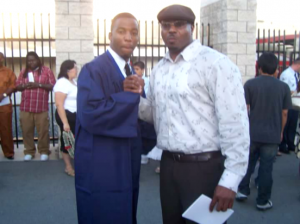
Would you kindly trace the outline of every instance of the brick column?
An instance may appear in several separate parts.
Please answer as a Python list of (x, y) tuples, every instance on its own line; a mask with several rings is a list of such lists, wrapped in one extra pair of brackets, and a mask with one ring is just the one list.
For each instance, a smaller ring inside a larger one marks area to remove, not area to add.
[(55, 0), (55, 9), (56, 19), (55, 23), (56, 37), (56, 74), (58, 74), (60, 66), (63, 61), (67, 59), (76, 60), (79, 69), (86, 63), (90, 61), (94, 58), (93, 49), (94, 32), (93, 21), (93, 0)]
[[(225, 54), (236, 64), (237, 64), (242, 74), (244, 82), (255, 75), (256, 51), (256, 14), (257, 0), (202, 0), (200, 19), (205, 26), (209, 23), (211, 27), (210, 36), (210, 44), (215, 49)], [(207, 33), (204, 33), (205, 38), (207, 41)], [(203, 43), (207, 45), (207, 42)]]

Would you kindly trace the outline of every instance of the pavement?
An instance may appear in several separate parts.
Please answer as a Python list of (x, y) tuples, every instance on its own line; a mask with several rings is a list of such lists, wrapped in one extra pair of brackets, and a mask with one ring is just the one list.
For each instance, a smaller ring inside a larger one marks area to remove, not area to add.
[[(63, 162), (59, 157), (58, 151), (55, 147), (51, 149), (52, 160), (45, 162), (39, 161), (39, 156), (37, 155), (35, 161), (29, 162), (23, 162), (22, 148), (15, 150), (20, 152), (16, 153), (16, 157), (14, 161), (5, 160), (0, 152), (0, 224), (76, 224), (77, 220), (74, 179), (64, 173), (64, 166)], [(299, 161), (292, 152), (291, 154), (278, 157), (274, 165), (274, 181), (272, 199), (274, 205), (273, 209), (263, 212), (256, 210), (255, 206), (256, 190), (255, 185), (251, 186), (251, 194), (247, 201), (242, 203), (235, 202), (233, 216), (228, 220), (228, 224), (269, 224), (274, 223), (295, 224), (299, 224), (300, 218), (300, 197)], [(162, 224), (161, 212), (159, 194), (159, 175), (154, 172), (155, 168), (159, 163), (155, 161), (151, 161), (148, 165), (142, 165), (140, 181), (140, 191), (138, 213), (138, 224)]]

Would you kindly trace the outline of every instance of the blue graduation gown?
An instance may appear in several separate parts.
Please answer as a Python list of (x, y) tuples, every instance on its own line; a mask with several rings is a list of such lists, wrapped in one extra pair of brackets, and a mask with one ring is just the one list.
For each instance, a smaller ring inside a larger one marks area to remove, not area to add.
[(75, 153), (75, 179), (78, 219), (79, 224), (137, 224), (136, 217), (139, 187), (140, 162), (141, 150), (141, 141), (139, 132), (137, 128), (138, 124), (138, 107), (140, 95), (123, 91), (123, 82), (124, 78), (111, 55), (107, 51), (83, 67), (78, 78), (77, 113)]

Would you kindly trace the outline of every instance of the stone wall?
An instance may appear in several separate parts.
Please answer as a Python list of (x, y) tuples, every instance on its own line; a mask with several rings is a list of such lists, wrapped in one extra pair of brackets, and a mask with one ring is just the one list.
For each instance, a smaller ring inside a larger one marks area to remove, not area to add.
[[(256, 51), (256, 14), (257, 0), (221, 0), (217, 1), (213, 1), (211, 4), (207, 3), (201, 8), (200, 21), (206, 26), (210, 23), (210, 46), (219, 51), (227, 55), (239, 68), (242, 74), (244, 82), (255, 75)], [(205, 28), (204, 35), (205, 45), (207, 45), (207, 31)]]
[(86, 63), (90, 61), (94, 58), (93, 49), (94, 32), (93, 23), (93, 0), (55, 0), (55, 10), (56, 17), (55, 21), (56, 39), (56, 74), (58, 74), (60, 66), (63, 61), (67, 59), (76, 60), (79, 69)]

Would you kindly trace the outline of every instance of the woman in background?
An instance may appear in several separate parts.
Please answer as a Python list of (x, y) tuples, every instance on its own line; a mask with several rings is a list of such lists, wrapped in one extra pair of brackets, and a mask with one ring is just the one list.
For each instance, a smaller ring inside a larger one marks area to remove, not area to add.
[(56, 108), (57, 108), (55, 115), (56, 121), (60, 128), (61, 134), (60, 138), (61, 144), (61, 149), (65, 166), (65, 173), (70, 176), (76, 176), (71, 162), (71, 158), (66, 149), (64, 144), (63, 137), (63, 131), (67, 132), (71, 131), (74, 136), (75, 132), (76, 119), (77, 103), (77, 83), (75, 80), (77, 77), (77, 71), (76, 62), (72, 60), (67, 60), (62, 63), (58, 77), (58, 79), (54, 87)]

